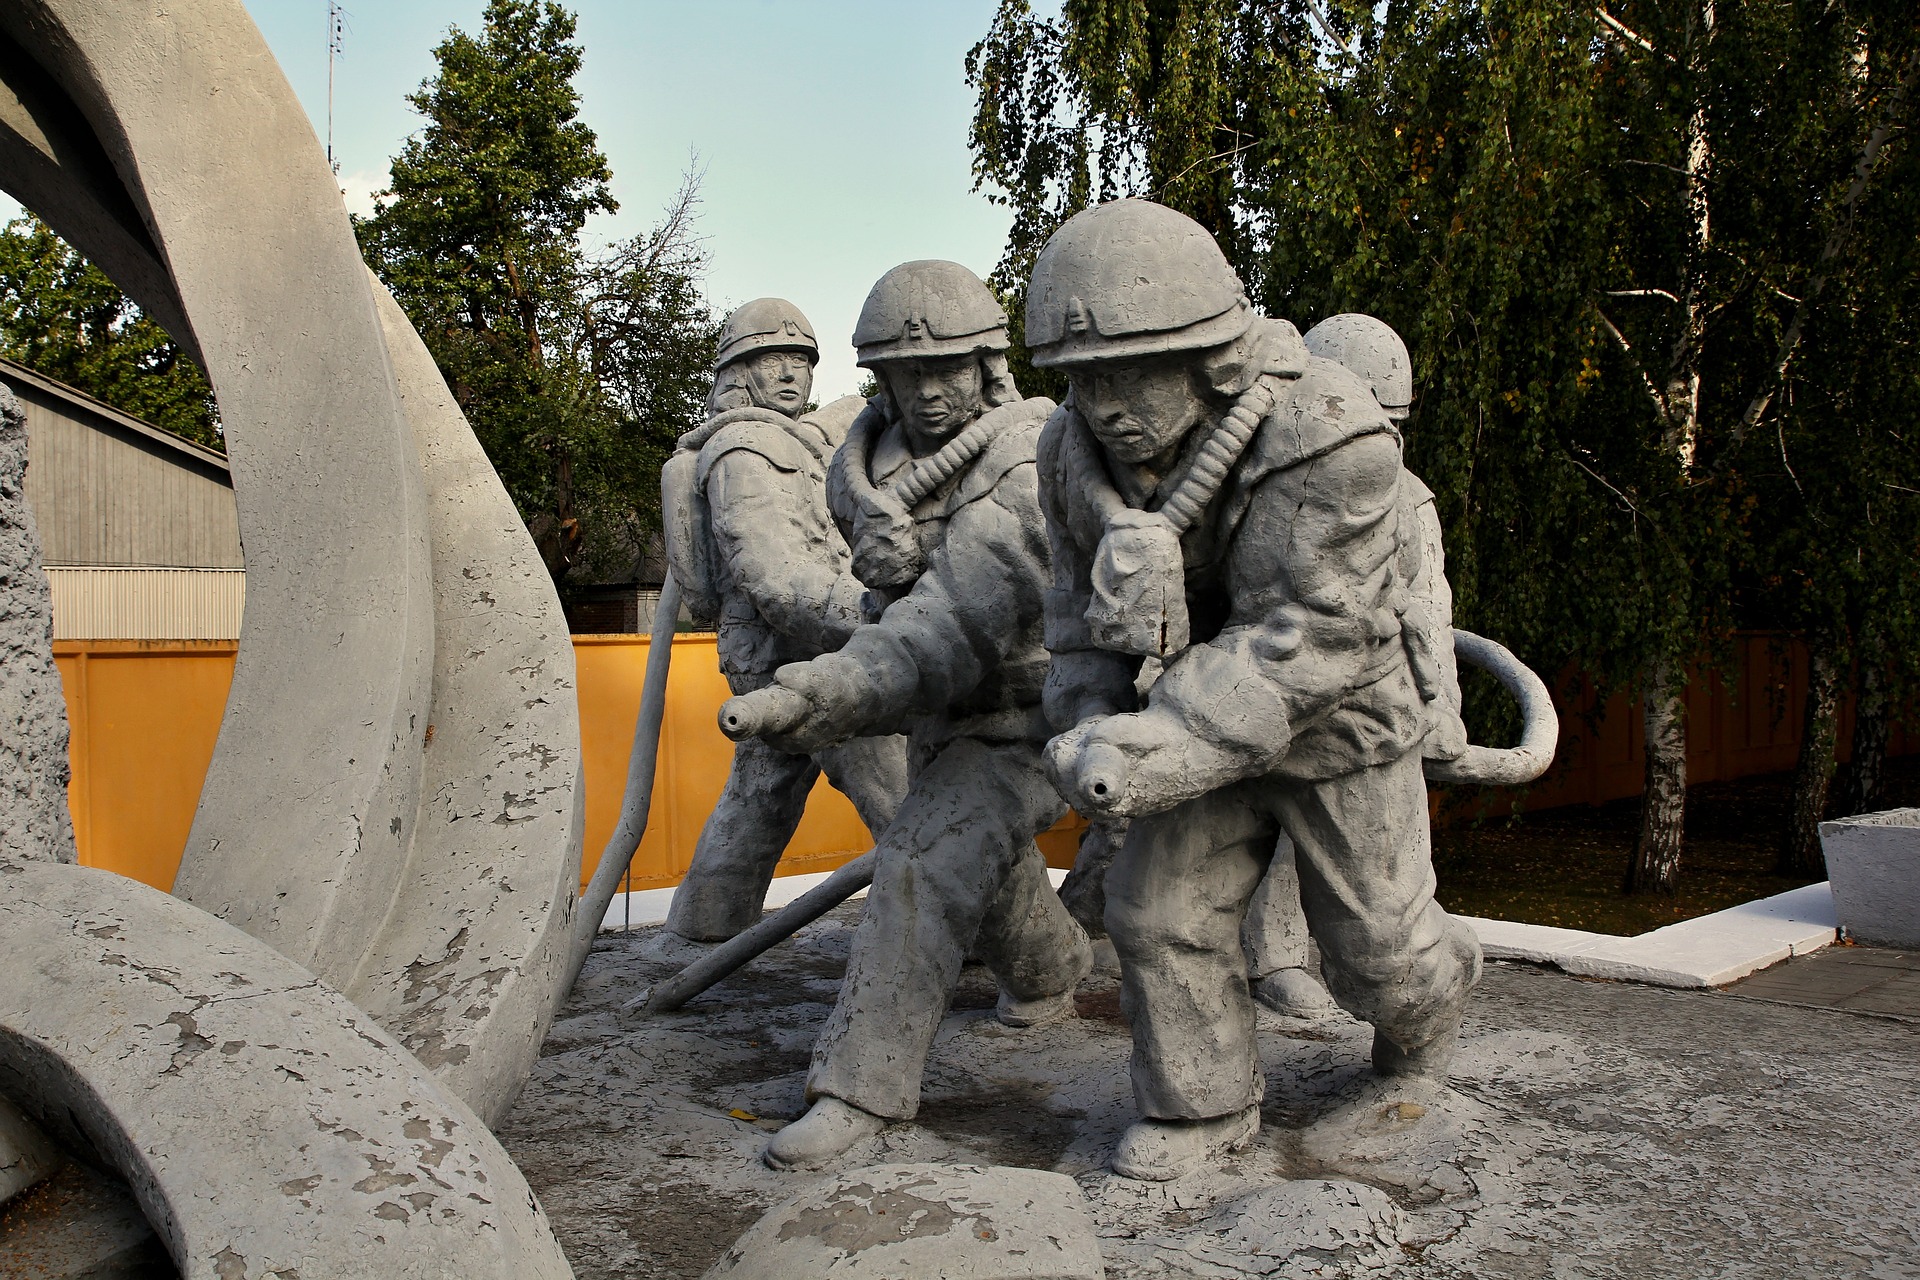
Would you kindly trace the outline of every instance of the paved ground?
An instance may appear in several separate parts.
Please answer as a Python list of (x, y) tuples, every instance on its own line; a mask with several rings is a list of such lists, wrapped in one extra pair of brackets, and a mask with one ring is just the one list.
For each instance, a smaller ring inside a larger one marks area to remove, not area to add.
[(1836, 1009), (1920, 1021), (1920, 952), (1853, 946), (1836, 946), (1771, 967), (1725, 989), (1728, 995), (1812, 1007)]
[[(1111, 973), (1096, 973), (1079, 991), (1081, 1019), (1067, 1026), (1014, 1032), (993, 1022), (991, 980), (970, 969), (936, 1047), (920, 1117), (851, 1152), (850, 1166), (889, 1160), (973, 1161), (1056, 1169), (1078, 1179), (1096, 1215), (1112, 1277), (1281, 1275), (1524, 1278), (1920, 1277), (1920, 1022), (1777, 1002), (1773, 987), (1690, 993), (1584, 980), (1521, 965), (1491, 965), (1471, 1009), (1451, 1096), (1412, 1132), (1418, 1137), (1370, 1164), (1315, 1157), (1324, 1117), (1363, 1084), (1367, 1031), (1353, 1022), (1262, 1024), (1268, 1094), (1259, 1141), (1209, 1173), (1153, 1187), (1111, 1177), (1104, 1159), (1133, 1110), (1126, 1080), (1127, 1037)], [(581, 1277), (698, 1276), (760, 1212), (808, 1184), (809, 1175), (769, 1173), (755, 1158), (769, 1133), (801, 1110), (806, 1055), (838, 987), (853, 910), (845, 907), (678, 1015), (642, 1019), (622, 1007), (674, 966), (647, 958), (651, 930), (603, 937), (501, 1137), (536, 1187)], [(1833, 1000), (1902, 989), (1899, 968)], [(1816, 957), (1777, 977), (1805, 980)]]

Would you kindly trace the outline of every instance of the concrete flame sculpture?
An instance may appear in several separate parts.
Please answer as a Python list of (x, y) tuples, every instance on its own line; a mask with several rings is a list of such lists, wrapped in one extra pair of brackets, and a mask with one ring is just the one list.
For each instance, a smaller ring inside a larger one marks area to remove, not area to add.
[(578, 739), (572, 664), (557, 603), (512, 507), (414, 333), (364, 270), (337, 191), (303, 112), (242, 8), (229, 0), (163, 9), (104, 0), (29, 0), (1, 12), (0, 182), (130, 291), (203, 361), (220, 400), (247, 558), (248, 604), (231, 697), (175, 890), (185, 899), (252, 933), (354, 999), (489, 1118), (511, 1102), (571, 971), (570, 925), (580, 837)]
[(364, 270), (335, 184), (303, 112), (238, 0), (159, 6), (123, 0), (21, 0), (0, 8), (0, 183), (115, 279), (205, 366), (221, 405), (247, 560), (248, 604), (229, 705), (172, 899), (103, 873), (8, 854), (0, 868), (0, 954), (18, 980), (0, 1002), (0, 1091), (76, 1152), (121, 1170), (185, 1275), (568, 1276), (568, 1268), (517, 1170), (484, 1128), (511, 1105), (585, 948), (572, 929), (583, 817), (573, 663), (557, 600), (512, 506), (407, 320)]

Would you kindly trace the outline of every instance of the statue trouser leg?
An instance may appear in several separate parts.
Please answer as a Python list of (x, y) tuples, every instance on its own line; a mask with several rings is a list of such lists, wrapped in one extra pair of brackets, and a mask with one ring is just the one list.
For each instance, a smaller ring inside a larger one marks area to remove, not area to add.
[(1252, 899), (1242, 933), (1251, 976), (1256, 979), (1279, 970), (1304, 968), (1309, 958), (1309, 935), (1302, 904), (1294, 848), (1290, 838), (1281, 834), (1266, 873)]
[(1481, 951), (1475, 934), (1436, 904), (1425, 785), (1417, 752), (1397, 760), (1321, 782), (1280, 784), (1276, 794), (1280, 816), (1296, 845), (1302, 901), (1312, 934), (1320, 946), (1325, 983), (1339, 1004), (1404, 1051), (1412, 1052), (1453, 1036), (1468, 994), (1481, 971)]
[(766, 894), (778, 862), (799, 823), (819, 768), (810, 757), (782, 752), (755, 738), (736, 744), (727, 782), (699, 837), (689, 870), (673, 897), (666, 926), (669, 931), (694, 940), (715, 941), (731, 938), (761, 918)]
[(830, 1096), (889, 1119), (909, 1119), (917, 1112), (923, 1067), (967, 952), (977, 935), (1000, 981), (1035, 996), (1066, 990), (1085, 972), (1087, 942), (1053, 893), (1034, 888), (1048, 883), (1033, 837), (1056, 821), (1065, 808), (1044, 773), (1037, 745), (959, 738), (949, 743), (921, 769), (896, 818), (878, 838), (876, 875), (853, 945), (840, 997), (816, 1045), (807, 1096)]
[(1274, 1012), (1292, 1018), (1317, 1019), (1337, 1014), (1338, 1008), (1322, 984), (1306, 970), (1309, 959), (1309, 933), (1301, 900), (1295, 848), (1290, 836), (1280, 835), (1266, 873), (1254, 895), (1241, 930), (1254, 1000)]
[(1105, 937), (1106, 876), (1125, 836), (1127, 825), (1126, 819), (1105, 819), (1092, 821), (1080, 840), (1074, 864), (1057, 892), (1077, 922), (1093, 937)]
[(815, 753), (814, 758), (833, 786), (850, 800), (870, 833), (880, 833), (894, 819), (908, 788), (908, 741), (902, 734), (856, 739)]
[(1106, 881), (1106, 927), (1121, 960), (1123, 1008), (1133, 1028), (1132, 1083), (1141, 1115), (1156, 1120), (1202, 1120), (1234, 1114), (1261, 1101), (1264, 1082), (1256, 1067), (1253, 1008), (1240, 936), (1242, 923), (1281, 830), (1259, 783), (1250, 781), (1204, 795), (1166, 812), (1134, 819)]

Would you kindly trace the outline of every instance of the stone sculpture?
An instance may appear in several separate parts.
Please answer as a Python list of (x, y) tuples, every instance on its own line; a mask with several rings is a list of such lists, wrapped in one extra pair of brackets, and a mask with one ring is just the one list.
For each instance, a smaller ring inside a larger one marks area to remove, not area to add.
[[(1292, 840), (1282, 833), (1242, 930), (1255, 1000), (1282, 1015), (1315, 1018), (1334, 1012), (1337, 1008), (1321, 984), (1306, 971), (1309, 933), (1300, 903), (1298, 874)], [(1410, 414), (1413, 392), (1411, 359), (1403, 340), (1390, 326), (1370, 315), (1345, 313), (1324, 319), (1302, 337), (1309, 354), (1342, 365), (1365, 382), (1390, 421), (1402, 424)], [(1445, 575), (1441, 530), (1431, 491), (1409, 471), (1401, 481), (1410, 493), (1421, 549), (1419, 574), (1408, 590), (1425, 610), (1437, 637), (1447, 636), (1452, 626), (1452, 597)], [(1422, 745), (1422, 760), (1456, 760), (1464, 753), (1468, 738), (1462, 721), (1456, 657), (1451, 642), (1434, 645), (1441, 693), (1428, 705), (1434, 722)]]
[[(1071, 218), (1040, 253), (1029, 289), (1025, 332), (1037, 366), (1064, 370), (1074, 393), (1050, 421), (1040, 448), (1041, 488), (1055, 555), (1047, 609), (1047, 711), (1059, 732), (1046, 754), (1061, 791), (1084, 813), (1132, 819), (1107, 880), (1106, 922), (1122, 962), (1124, 1004), (1133, 1026), (1133, 1084), (1141, 1115), (1114, 1152), (1115, 1172), (1156, 1181), (1176, 1177), (1257, 1132), (1261, 1092), (1240, 927), (1282, 832), (1294, 842), (1305, 917), (1321, 949), (1327, 985), (1342, 1006), (1375, 1027), (1374, 1068), (1382, 1077), (1443, 1077), (1481, 954), (1474, 935), (1435, 904), (1421, 754), (1443, 689), (1435, 624), (1415, 595), (1422, 541), (1395, 428), (1365, 382), (1337, 363), (1311, 356), (1291, 324), (1258, 316), (1218, 247), (1197, 223), (1155, 203), (1125, 200)], [(1145, 657), (1166, 663), (1142, 708), (1133, 685)]]
[(1060, 817), (1065, 807), (1045, 774), (1040, 750), (1048, 732), (1040, 704), (1048, 659), (1040, 641), (1048, 548), (1033, 468), (1035, 445), (1052, 402), (1022, 399), (1007, 373), (1005, 315), (980, 279), (956, 263), (919, 260), (887, 272), (866, 300), (854, 337), (860, 364), (874, 371), (883, 388), (851, 428), (828, 478), (834, 513), (849, 533), (855, 571), (885, 611), (834, 653), (777, 671), (774, 684), (728, 702), (721, 721), (735, 737), (752, 732), (791, 750), (810, 750), (865, 734), (908, 728), (916, 766), (910, 791), (894, 821), (877, 836), (874, 880), (836, 1007), (816, 1047), (807, 1087), (812, 1109), (776, 1136), (764, 1156), (776, 1168), (817, 1165), (917, 1110), (924, 1062), (970, 946), (1001, 983), (999, 1018), (1018, 1027), (1072, 1015), (1072, 989), (1091, 968), (1090, 944), (1053, 892), (1033, 837)]
[(0, 993), (0, 1090), (41, 1121), (64, 1150), (88, 1164), (119, 1170), (185, 1280), (303, 1275), (378, 1280), (401, 1276), (459, 1276), (466, 1280), (567, 1280), (573, 1274), (523, 1176), (478, 1116), (357, 1007), (277, 952), (191, 905), (108, 871), (21, 862), (0, 872), (0, 963), (13, 978)]
[[(580, 841), (580, 769), (572, 658), (554, 591), (510, 502), (411, 326), (364, 269), (336, 186), (305, 115), (238, 0), (153, 8), (108, 0), (24, 0), (0, 9), (0, 183), (115, 279), (205, 367), (221, 403), (248, 562), (248, 604), (229, 705), (173, 898), (104, 872), (0, 856), (0, 962), (19, 978), (0, 1000), (0, 1093), (70, 1153), (123, 1176), (183, 1275), (566, 1276), (570, 1271), (517, 1169), (484, 1127), (510, 1106), (579, 961), (572, 920)], [(0, 668), (0, 687), (51, 664), (44, 653)], [(20, 816), (0, 789), (0, 830)]]
[[(697, 624), (717, 627), (719, 663), (735, 695), (766, 687), (778, 667), (839, 649), (860, 623), (863, 586), (851, 571), (851, 552), (827, 508), (826, 469), (863, 402), (851, 396), (806, 414), (818, 346), (802, 312), (784, 299), (762, 298), (736, 308), (720, 333), (710, 420), (683, 436), (663, 475), (670, 567)], [(759, 919), (769, 884), (821, 772), (852, 801), (869, 830), (880, 831), (890, 822), (906, 789), (905, 739), (869, 736), (798, 755), (751, 737), (736, 744), (728, 779), (699, 839), (689, 870), (673, 897), (666, 930), (680, 938), (709, 943), (731, 938)]]
[(41, 552), (33, 516), (23, 488), (29, 448), (24, 413), (12, 391), (0, 385), (0, 666), (7, 674), (0, 686), (0, 829), (0, 849), (17, 858), (71, 863), (76, 859), (67, 790), (69, 780), (68, 729), (60, 677), (51, 657), (52, 611), (48, 581), (41, 569)]
[(366, 273), (335, 182), (305, 114), (239, 0), (152, 9), (107, 0), (27, 0), (0, 8), (0, 31), (22, 55), (0, 61), (0, 183), (115, 279), (205, 367), (220, 402), (247, 558), (248, 602), (226, 715), (175, 888), (181, 896), (246, 930), (335, 986), (395, 1035), (489, 1120), (511, 1104), (575, 967), (572, 921), (581, 834), (579, 740), (572, 657), (557, 599), (510, 501), (411, 328)]

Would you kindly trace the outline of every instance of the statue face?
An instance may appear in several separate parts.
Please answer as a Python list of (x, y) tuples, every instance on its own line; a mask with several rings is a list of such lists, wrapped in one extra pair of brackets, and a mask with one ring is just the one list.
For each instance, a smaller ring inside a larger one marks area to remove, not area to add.
[(876, 369), (901, 417), (911, 445), (917, 453), (934, 448), (957, 434), (985, 411), (984, 380), (980, 360), (973, 354), (889, 361)]
[(1078, 410), (1114, 458), (1129, 463), (1145, 463), (1175, 448), (1190, 430), (1208, 418), (1210, 407), (1197, 388), (1188, 360), (1178, 355), (1087, 365), (1068, 371)]
[(741, 378), (755, 406), (798, 418), (810, 399), (812, 380), (812, 364), (804, 353), (790, 350), (762, 350), (739, 360)]

